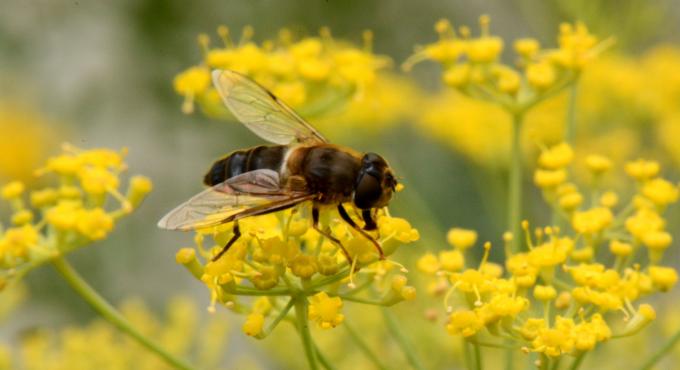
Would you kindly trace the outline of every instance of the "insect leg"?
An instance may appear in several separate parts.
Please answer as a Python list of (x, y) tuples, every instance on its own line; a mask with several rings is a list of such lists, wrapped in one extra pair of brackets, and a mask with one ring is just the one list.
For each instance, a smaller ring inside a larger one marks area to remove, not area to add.
[[(351, 218), (342, 204), (338, 204), (338, 211), (342, 219), (346, 222), (358, 232), (367, 239), (374, 245), (378, 252), (381, 260), (385, 259), (384, 251), (378, 242), (370, 235), (363, 229), (358, 226)], [(370, 212), (369, 215), (370, 218)]]
[(378, 229), (376, 223), (372, 217), (371, 210), (367, 209), (362, 211), (362, 217), (365, 222), (364, 230), (370, 231)]
[(214, 256), (211, 260), (213, 262), (219, 259), (223, 254), (227, 252), (232, 245), (240, 238), (241, 234), (239, 226), (238, 221), (234, 221), (233, 234), (232, 238), (228, 241), (228, 242), (221, 250), (218, 254)]
[(342, 244), (339, 239), (335, 238), (329, 231), (322, 230), (319, 224), (319, 209), (315, 206), (313, 206), (312, 210), (313, 228), (322, 235), (330, 240), (340, 248), (348, 261), (349, 265), (352, 265), (352, 259), (345, 247)]

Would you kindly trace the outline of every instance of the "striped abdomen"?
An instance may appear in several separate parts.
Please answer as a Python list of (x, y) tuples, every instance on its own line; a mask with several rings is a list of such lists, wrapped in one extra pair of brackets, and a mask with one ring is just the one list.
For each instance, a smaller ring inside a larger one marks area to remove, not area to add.
[(278, 146), (258, 146), (253, 148), (232, 152), (227, 156), (215, 162), (204, 178), (204, 184), (210, 186), (218, 184), (230, 178), (246, 172), (261, 169), (270, 169), (279, 172), (286, 153), (289, 147), (280, 145)]

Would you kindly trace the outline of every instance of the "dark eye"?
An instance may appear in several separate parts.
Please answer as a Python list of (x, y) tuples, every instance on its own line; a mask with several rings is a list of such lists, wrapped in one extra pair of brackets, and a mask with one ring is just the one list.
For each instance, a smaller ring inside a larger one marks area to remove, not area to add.
[(361, 209), (369, 209), (379, 200), (382, 192), (380, 181), (375, 177), (369, 174), (364, 174), (358, 183), (355, 192), (354, 201), (357, 207)]

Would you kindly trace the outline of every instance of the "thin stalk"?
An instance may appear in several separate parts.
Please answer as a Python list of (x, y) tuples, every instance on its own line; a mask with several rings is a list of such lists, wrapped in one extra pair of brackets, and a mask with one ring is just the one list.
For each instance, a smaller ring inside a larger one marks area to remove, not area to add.
[(327, 370), (336, 370), (334, 366), (331, 363), (322, 353), (316, 344), (314, 344), (314, 346), (316, 353), (318, 359), (322, 366)]
[(569, 369), (570, 370), (575, 370), (579, 369), (579, 368), (583, 362), (584, 359), (587, 352), (581, 352), (575, 359)]
[(406, 337), (401, 331), (396, 320), (393, 315), (392, 312), (383, 307), (382, 311), (386, 325), (388, 329), (407, 358), (408, 361), (415, 370), (423, 370), (425, 369), (420, 358), (419, 358), (411, 344)]
[(95, 291), (75, 270), (63, 257), (58, 257), (52, 260), (52, 264), (61, 275), (67, 282), (97, 313), (124, 333), (137, 341), (141, 345), (161, 358), (168, 364), (177, 369), (186, 370), (195, 370), (192, 366), (171, 354), (162, 348), (156, 343), (142, 334), (137, 330), (108, 302)]
[(577, 93), (578, 86), (577, 82), (574, 82), (569, 89), (568, 96), (568, 103), (566, 115), (564, 141), (570, 145), (573, 145), (575, 139), (576, 133), (576, 115)]
[(343, 325), (347, 331), (349, 335), (362, 352), (374, 365), (378, 369), (383, 370), (388, 369), (383, 365), (378, 357), (368, 346), (352, 326), (348, 322), (344, 322)]
[(318, 370), (317, 357), (316, 349), (310, 332), (308, 318), (308, 303), (305, 296), (294, 297), (295, 301), (295, 310), (297, 322), (297, 328), (300, 335), (308, 362), (311, 370)]
[(508, 198), (508, 224), (507, 229), (513, 233), (512, 249), (511, 252), (515, 253), (521, 250), (522, 242), (522, 235), (520, 226), (522, 213), (522, 163), (521, 140), (520, 136), (523, 117), (523, 113), (514, 113), (512, 122), (511, 155)]
[(514, 353), (516, 349), (514, 348), (507, 348), (505, 352), (505, 370), (513, 370), (514, 368)]
[(470, 353), (470, 346), (471, 346), (467, 340), (461, 338), (462, 342), (462, 346), (464, 357), (465, 368), (470, 370), (472, 369), (471, 364), (472, 361)]
[(678, 330), (673, 336), (642, 365), (639, 369), (642, 370), (647, 370), (652, 369), (654, 365), (664, 357), (667, 353), (671, 351), (674, 347), (680, 340), (680, 330)]
[(473, 344), (474, 361), (475, 365), (475, 370), (482, 370), (483, 367), (482, 362), (481, 351), (481, 347), (477, 344)]

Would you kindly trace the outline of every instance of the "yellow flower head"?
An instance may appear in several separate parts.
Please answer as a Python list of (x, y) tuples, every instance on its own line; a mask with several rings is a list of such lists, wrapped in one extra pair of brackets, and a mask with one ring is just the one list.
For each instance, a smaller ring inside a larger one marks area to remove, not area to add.
[(317, 322), (318, 326), (323, 329), (328, 329), (336, 327), (344, 321), (344, 315), (340, 313), (344, 302), (338, 297), (330, 297), (324, 292), (320, 292), (310, 298), (309, 311), (309, 319)]
[(450, 245), (459, 250), (464, 251), (472, 246), (476, 243), (477, 239), (477, 232), (473, 230), (464, 229), (460, 228), (453, 228), (448, 231), (447, 236), (447, 240)]
[(17, 198), (21, 196), (25, 189), (25, 187), (23, 183), (19, 181), (14, 181), (4, 186), (0, 190), (0, 194), (2, 198), (8, 200)]
[(666, 206), (677, 201), (680, 193), (677, 186), (672, 184), (666, 180), (661, 178), (656, 178), (645, 182), (641, 190), (642, 194), (648, 199), (658, 206)]
[(667, 291), (671, 289), (676, 283), (678, 279), (677, 271), (673, 268), (670, 267), (652, 266), (649, 269), (649, 274), (654, 284), (659, 290), (663, 291)]
[(612, 164), (611, 160), (605, 156), (599, 155), (590, 155), (586, 157), (586, 166), (592, 173), (597, 175), (607, 171), (611, 168)]
[(562, 169), (553, 170), (549, 170), (537, 169), (534, 173), (534, 182), (538, 187), (546, 189), (551, 189), (556, 187), (561, 184), (566, 180), (567, 176), (566, 171)]
[(475, 311), (465, 310), (461, 310), (455, 312), (450, 315), (447, 327), (448, 332), (452, 335), (461, 335), (464, 337), (469, 337), (474, 335), (479, 331), (484, 328), (484, 322), (479, 317)]
[(625, 170), (628, 175), (640, 181), (646, 180), (656, 176), (660, 170), (660, 166), (658, 162), (639, 159), (631, 162), (628, 162), (625, 166)]
[(565, 167), (571, 163), (574, 157), (574, 153), (570, 145), (565, 143), (561, 143), (543, 151), (539, 157), (538, 161), (539, 165), (545, 168), (550, 169), (559, 169)]
[(582, 234), (588, 234), (590, 235), (600, 233), (610, 225), (613, 220), (613, 214), (609, 208), (600, 207), (596, 207), (586, 211), (578, 211), (574, 213), (572, 220), (572, 225), (575, 231)]
[(256, 336), (262, 332), (264, 325), (264, 316), (260, 313), (252, 313), (247, 316), (247, 319), (243, 325), (242, 329), (245, 334), (249, 336)]

